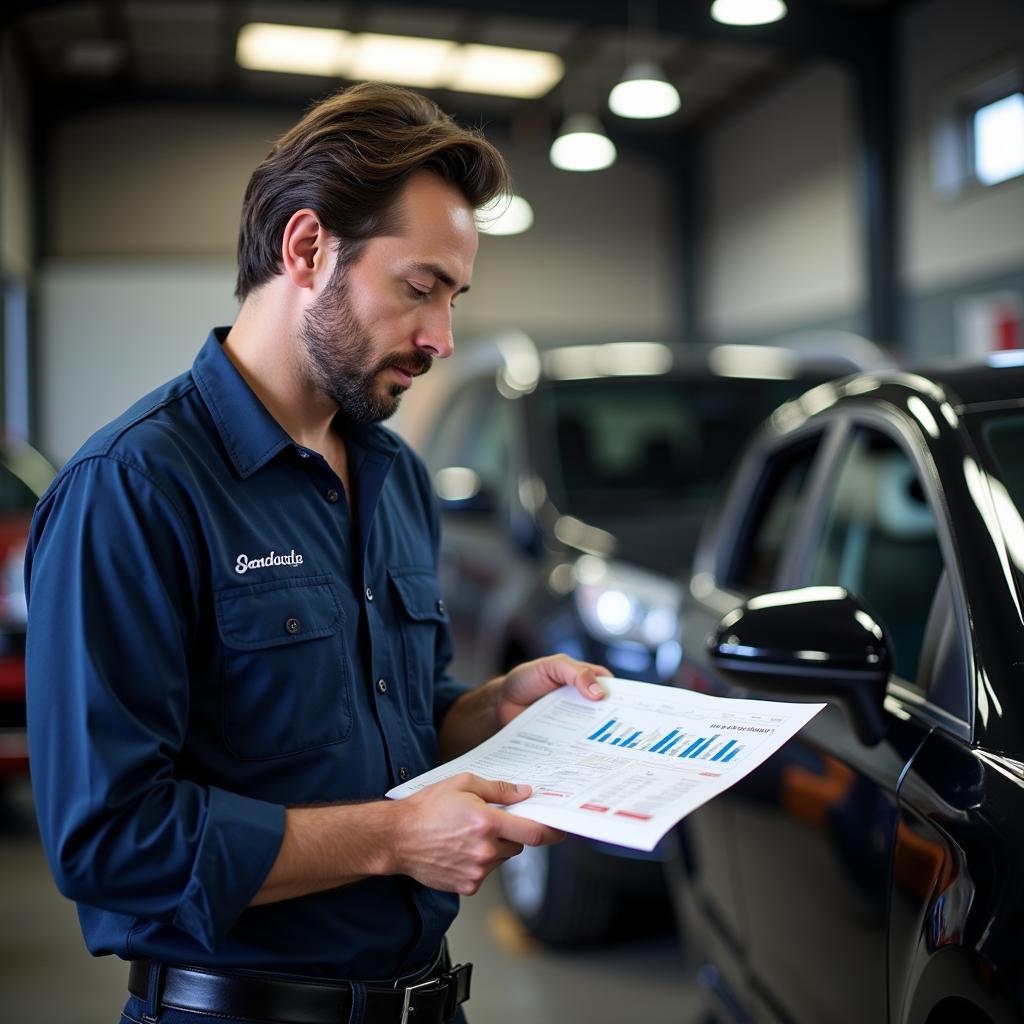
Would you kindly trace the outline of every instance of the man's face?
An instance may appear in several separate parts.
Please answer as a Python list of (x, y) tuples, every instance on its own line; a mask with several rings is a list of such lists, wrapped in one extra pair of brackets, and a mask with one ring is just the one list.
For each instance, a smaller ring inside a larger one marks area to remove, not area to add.
[(434, 358), (445, 358), (453, 352), (451, 313), (455, 297), (468, 289), (477, 247), (477, 236), (473, 211), (460, 192), (430, 172), (419, 172), (411, 178), (398, 200), (396, 233), (368, 240), (357, 260), (346, 267), (336, 265), (329, 284), (303, 316), (299, 331), (312, 381), (354, 421), (367, 423), (391, 417), (414, 377), (428, 371)]

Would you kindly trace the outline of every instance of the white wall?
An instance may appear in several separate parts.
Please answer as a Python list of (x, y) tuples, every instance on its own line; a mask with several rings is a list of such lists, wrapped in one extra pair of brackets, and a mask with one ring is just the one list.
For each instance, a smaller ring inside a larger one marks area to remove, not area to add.
[(931, 182), (931, 139), (937, 120), (961, 92), (1014, 60), (1019, 69), (1024, 61), (1024, 4), (1017, 0), (932, 0), (909, 9), (904, 19), (901, 37), (904, 105), (901, 114), (904, 131), (902, 194), (904, 202), (902, 224), (904, 282), (913, 289), (931, 289), (972, 280), (1009, 269), (1024, 268), (1024, 177), (987, 188), (977, 186), (950, 200), (937, 194)]
[(861, 239), (857, 218), (854, 137), (851, 85), (843, 71), (835, 66), (817, 65), (774, 88), (710, 132), (701, 183), (707, 190), (706, 233), (701, 275), (706, 305), (705, 330), (710, 337), (724, 339), (754, 333), (765, 333), (799, 322), (846, 312), (862, 302), (864, 293), (860, 263)]
[[(42, 270), (40, 352), (41, 445), (58, 462), (67, 458), (88, 434), (146, 390), (187, 366), (209, 327), (233, 319), (234, 252), (241, 199), (249, 173), (292, 119), (219, 110), (153, 108), (103, 112), (68, 123), (54, 143), (53, 203), (47, 261)], [(498, 328), (517, 326), (545, 341), (576, 339), (662, 338), (674, 332), (679, 313), (671, 219), (664, 213), (668, 185), (649, 164), (624, 158), (612, 170), (594, 175), (572, 175), (552, 169), (543, 150), (503, 145), (519, 189), (533, 203), (537, 224), (527, 235), (506, 238), (482, 237), (472, 291), (458, 302), (456, 336), (463, 341)], [(418, 386), (440, 387), (446, 374), (438, 371)]]

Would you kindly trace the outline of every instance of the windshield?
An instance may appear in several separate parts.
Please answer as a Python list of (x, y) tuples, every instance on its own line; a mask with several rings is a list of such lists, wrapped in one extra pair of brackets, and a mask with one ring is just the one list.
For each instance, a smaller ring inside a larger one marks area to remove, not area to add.
[(562, 482), (563, 510), (586, 519), (628, 504), (631, 511), (642, 512), (646, 503), (710, 500), (717, 492), (724, 475), (754, 428), (778, 405), (802, 392), (823, 378), (780, 380), (668, 376), (635, 378), (615, 377), (549, 383), (540, 394), (544, 435), (554, 440), (549, 479)]
[(1017, 411), (996, 415), (984, 421), (981, 428), (981, 435), (1000, 472), (1001, 480), (1020, 515), (1024, 515), (1024, 459), (1020, 456), (1024, 449), (1024, 411)]

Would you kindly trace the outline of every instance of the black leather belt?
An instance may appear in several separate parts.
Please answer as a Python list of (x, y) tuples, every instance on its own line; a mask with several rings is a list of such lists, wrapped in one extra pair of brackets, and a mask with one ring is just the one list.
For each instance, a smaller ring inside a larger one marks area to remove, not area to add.
[[(199, 967), (169, 965), (162, 967), (158, 1005), (203, 1014), (288, 1024), (338, 1024), (348, 1021), (357, 987), (345, 981), (302, 980), (255, 973), (227, 974)], [(361, 983), (358, 988), (365, 989), (364, 1024), (441, 1024), (452, 1019), (458, 1006), (469, 998), (472, 964), (462, 964), (449, 968), (446, 955), (433, 971), (424, 972), (421, 980)], [(148, 997), (151, 972), (159, 967), (146, 959), (131, 962), (128, 987), (132, 995), (144, 1000)]]

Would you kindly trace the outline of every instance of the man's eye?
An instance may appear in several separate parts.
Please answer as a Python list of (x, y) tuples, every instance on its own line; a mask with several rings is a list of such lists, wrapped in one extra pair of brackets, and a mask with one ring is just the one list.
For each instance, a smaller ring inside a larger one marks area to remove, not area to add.
[(409, 288), (413, 298), (417, 299), (423, 299), (429, 297), (431, 293), (429, 290), (425, 290), (410, 283)]

